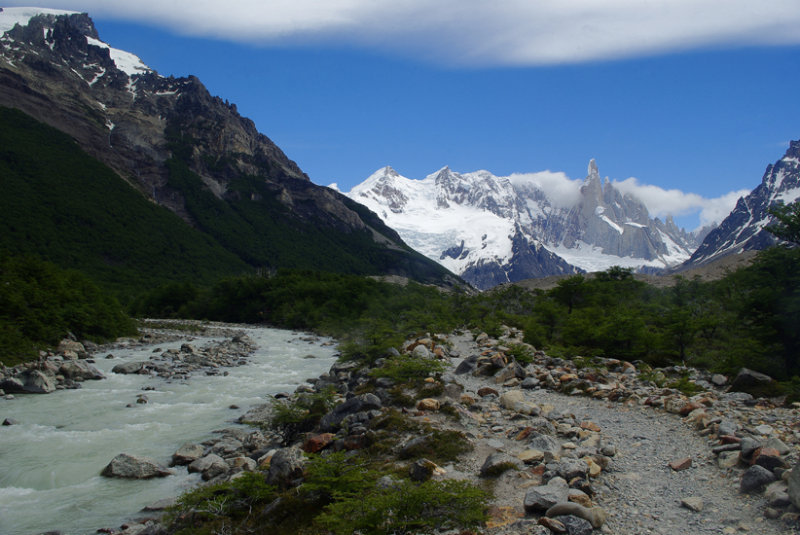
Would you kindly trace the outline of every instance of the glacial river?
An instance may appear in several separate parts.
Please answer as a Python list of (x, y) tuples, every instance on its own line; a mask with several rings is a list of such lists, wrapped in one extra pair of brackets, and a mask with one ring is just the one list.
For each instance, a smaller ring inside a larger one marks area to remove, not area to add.
[[(166, 465), (177, 448), (185, 442), (200, 442), (210, 437), (213, 430), (236, 425), (235, 420), (251, 406), (264, 403), (270, 394), (293, 390), (308, 378), (315, 377), (328, 370), (335, 360), (335, 347), (303, 339), (306, 335), (268, 328), (242, 328), (258, 346), (248, 365), (224, 369), (229, 375), (207, 376), (200, 372), (183, 383), (142, 375), (122, 375), (109, 372), (113, 366), (122, 362), (147, 360), (157, 349), (179, 348), (184, 341), (112, 350), (95, 355), (95, 366), (107, 374), (104, 380), (83, 382), (82, 389), (58, 391), (47, 395), (18, 395), (12, 400), (0, 399), (0, 421), (11, 417), (20, 424), (0, 427), (0, 533), (7, 535), (32, 535), (58, 529), (66, 535), (90, 534), (103, 527), (117, 528), (147, 505), (178, 494), (199, 482), (198, 475), (176, 468), (176, 475), (147, 481), (118, 480), (101, 477), (100, 472), (114, 456), (122, 452), (150, 457)], [(190, 343), (198, 347), (205, 345), (211, 338), (198, 337)], [(147, 394), (148, 404), (136, 404), (138, 394)], [(114, 359), (104, 358), (110, 351)]]

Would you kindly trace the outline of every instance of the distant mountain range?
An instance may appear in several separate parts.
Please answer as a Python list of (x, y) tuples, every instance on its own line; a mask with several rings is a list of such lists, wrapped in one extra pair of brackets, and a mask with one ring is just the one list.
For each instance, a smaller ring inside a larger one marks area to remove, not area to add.
[(638, 198), (622, 193), (607, 180), (601, 179), (596, 163), (593, 159), (588, 165), (588, 174), (576, 196), (568, 201), (525, 176), (498, 177), (487, 171), (460, 174), (446, 167), (422, 180), (412, 180), (402, 176), (389, 167), (381, 169), (346, 194), (372, 209), (413, 247), (480, 288), (537, 277), (600, 270), (616, 265), (646, 270), (661, 269), (678, 265), (689, 258), (699, 242), (698, 236), (678, 228), (672, 219), (651, 218), (645, 205)]
[(724, 257), (750, 250), (762, 250), (777, 243), (776, 238), (764, 228), (774, 220), (767, 210), (778, 203), (790, 204), (800, 199), (800, 141), (792, 141), (784, 156), (774, 164), (768, 166), (759, 185), (748, 195), (739, 199), (734, 209), (704, 240), (691, 257), (681, 268), (688, 268), (704, 265)]
[[(7, 170), (0, 178), (4, 191), (2, 203), (15, 209), (3, 213), (0, 248), (8, 253), (31, 252), (73, 268), (88, 269), (106, 280), (117, 281), (123, 268), (138, 254), (148, 254), (150, 265), (169, 265), (167, 279), (185, 280), (198, 270), (214, 276), (258, 269), (296, 268), (380, 275), (398, 275), (426, 282), (456, 280), (446, 269), (413, 250), (377, 216), (338, 192), (313, 184), (297, 165), (247, 119), (238, 114), (236, 106), (211, 95), (197, 78), (162, 77), (133, 54), (112, 48), (101, 40), (89, 15), (37, 8), (6, 8), (0, 11), (0, 107), (15, 108), (26, 115), (3, 113), (3, 128), (10, 132), (37, 132), (27, 142), (0, 147)], [(92, 228), (90, 215), (101, 210), (124, 213), (141, 206), (128, 196), (129, 192), (171, 211), (169, 218), (160, 214), (156, 227), (151, 212), (136, 211), (123, 229), (109, 224), (104, 229)], [(59, 185), (62, 198), (53, 198), (52, 180), (59, 177), (57, 161), (44, 170), (39, 163), (52, 156), (55, 145), (63, 159), (75, 152), (86, 156), (71, 162)], [(127, 193), (73, 177), (86, 177), (96, 162), (113, 171), (109, 180), (127, 181)], [(195, 238), (175, 247), (152, 247), (158, 236), (172, 235), (177, 227)], [(45, 202), (58, 204), (38, 213), (39, 221), (54, 217), (68, 224), (36, 223), (33, 217)], [(199, 258), (216, 258), (214, 272), (193, 263)], [(48, 244), (74, 248), (75, 255), (56, 254)], [(99, 206), (93, 187), (106, 193)], [(73, 232), (79, 220), (85, 232)], [(20, 193), (16, 199), (7, 194), (12, 190)], [(74, 148), (62, 148), (72, 138)], [(55, 130), (39, 128), (41, 122)]]
[(651, 218), (643, 202), (602, 179), (593, 160), (581, 188), (568, 198), (524, 176), (498, 177), (487, 171), (459, 174), (446, 167), (421, 180), (409, 180), (386, 166), (346, 194), (313, 184), (300, 168), (229, 103), (211, 95), (197, 78), (162, 77), (133, 54), (112, 48), (101, 40), (88, 14), (34, 8), (0, 9), (0, 109), (0, 211), (0, 253), (33, 253), (67, 267), (80, 268), (110, 285), (148, 287), (170, 281), (207, 281), (233, 274), (288, 267), (362, 274), (395, 275), (438, 284), (458, 282), (454, 272), (481, 289), (533, 277), (601, 270), (617, 265), (648, 271), (697, 265), (743, 250), (764, 248), (775, 240), (762, 229), (770, 220), (766, 210), (777, 201), (790, 202), (800, 197), (800, 142), (792, 142), (785, 157), (768, 168), (760, 186), (741, 200), (728, 218), (714, 232), (691, 233), (678, 228), (672, 220)]

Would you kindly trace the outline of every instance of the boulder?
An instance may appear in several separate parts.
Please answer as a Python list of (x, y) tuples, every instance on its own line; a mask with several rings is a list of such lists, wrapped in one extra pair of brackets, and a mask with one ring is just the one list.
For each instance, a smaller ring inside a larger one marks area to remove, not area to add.
[(295, 446), (278, 450), (272, 457), (266, 480), (268, 484), (277, 486), (284, 489), (293, 486), (297, 480), (301, 478), (303, 474), (303, 470), (306, 460), (300, 448)]
[(212, 479), (228, 471), (229, 467), (225, 460), (221, 457), (215, 454), (209, 454), (194, 461), (189, 464), (188, 469), (190, 473), (198, 472), (201, 473), (202, 479), (205, 481)]
[(139, 373), (143, 370), (146, 363), (144, 362), (127, 362), (115, 365), (112, 369), (112, 373), (123, 374), (135, 374)]
[(56, 390), (54, 379), (38, 370), (27, 370), (19, 375), (18, 377), (23, 383), (23, 390), (27, 393), (35, 393), (39, 394), (50, 393)]
[(757, 397), (767, 397), (775, 395), (774, 389), (775, 381), (768, 375), (745, 368), (742, 368), (732, 381), (729, 390), (733, 392), (744, 392)]
[(423, 359), (429, 359), (433, 357), (430, 352), (426, 346), (422, 344), (418, 344), (420, 345), (415, 346), (413, 350), (411, 351), (411, 355), (416, 358)]
[(112, 459), (110, 463), (102, 470), (101, 475), (108, 477), (131, 479), (147, 479), (172, 475), (172, 471), (151, 459), (130, 455), (125, 453), (121, 453)]
[(203, 456), (204, 451), (204, 447), (199, 444), (185, 443), (172, 455), (171, 466), (186, 465), (190, 464)]
[(542, 513), (557, 504), (568, 501), (569, 486), (563, 478), (555, 477), (549, 481), (546, 485), (531, 487), (526, 493), (524, 499), (524, 507), (526, 512), (531, 513)]
[(764, 487), (777, 479), (771, 471), (761, 466), (755, 465), (750, 467), (743, 473), (740, 485), (740, 492), (745, 493), (759, 492)]
[(102, 372), (92, 365), (84, 360), (65, 360), (59, 368), (59, 374), (63, 375), (64, 377), (75, 381), (94, 380), (100, 380), (105, 377)]
[(25, 393), (23, 382), (19, 379), (15, 377), (8, 377), (0, 380), (0, 387), (4, 392), (9, 394), (16, 393)]

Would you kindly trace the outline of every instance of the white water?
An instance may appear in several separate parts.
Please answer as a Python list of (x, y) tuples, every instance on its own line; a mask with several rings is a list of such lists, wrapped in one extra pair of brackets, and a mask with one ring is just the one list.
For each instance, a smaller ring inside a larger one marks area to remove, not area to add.
[[(150, 457), (166, 465), (177, 448), (185, 442), (200, 442), (210, 437), (213, 430), (238, 425), (233, 422), (250, 407), (265, 402), (268, 395), (283, 391), (293, 391), (297, 385), (328, 370), (334, 361), (335, 348), (302, 340), (300, 334), (274, 329), (244, 328), (259, 347), (246, 366), (227, 368), (228, 376), (194, 375), (185, 383), (171, 382), (157, 377), (113, 374), (110, 369), (121, 362), (147, 360), (156, 348), (179, 347), (183, 341), (110, 351), (117, 358), (105, 359), (106, 352), (95, 356), (95, 365), (107, 375), (105, 380), (83, 382), (83, 389), (58, 391), (47, 395), (19, 395), (13, 400), (0, 399), (0, 420), (11, 417), (19, 421), (18, 425), (0, 427), (0, 533), (7, 535), (32, 535), (51, 530), (59, 530), (68, 535), (90, 534), (103, 527), (116, 528), (147, 505), (164, 498), (175, 496), (199, 482), (197, 474), (189, 475), (185, 468), (175, 469), (176, 475), (160, 479), (137, 481), (104, 478), (98, 474), (112, 458), (122, 452)], [(138, 394), (148, 395), (148, 404), (135, 404)], [(210, 338), (198, 338), (191, 343), (198, 347), (208, 342)], [(156, 389), (143, 392), (145, 385)]]

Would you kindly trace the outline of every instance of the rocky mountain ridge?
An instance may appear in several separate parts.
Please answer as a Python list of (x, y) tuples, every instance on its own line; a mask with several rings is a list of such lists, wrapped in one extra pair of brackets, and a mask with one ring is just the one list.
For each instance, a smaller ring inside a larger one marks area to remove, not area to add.
[(704, 265), (724, 257), (741, 253), (745, 251), (761, 250), (776, 244), (778, 240), (765, 229), (774, 219), (767, 211), (778, 203), (790, 204), (800, 199), (800, 140), (790, 142), (789, 147), (783, 157), (775, 163), (768, 166), (759, 185), (748, 195), (739, 199), (734, 209), (715, 230), (709, 233), (694, 253), (679, 269), (682, 270)]
[(177, 78), (161, 76), (132, 54), (112, 48), (101, 40), (88, 14), (26, 8), (5, 8), (0, 15), (0, 105), (12, 107), (73, 137), (84, 151), (105, 164), (152, 201), (166, 207), (256, 268), (305, 267), (358, 273), (408, 276), (417, 280), (436, 281), (448, 276), (445, 270), (410, 249), (395, 232), (368, 211), (337, 192), (316, 185), (271, 140), (257, 130), (253, 122), (239, 115), (236, 106), (211, 95), (196, 77)]
[(558, 199), (535, 182), (518, 176), (498, 177), (487, 171), (460, 174), (446, 167), (419, 181), (403, 177), (390, 167), (382, 168), (346, 194), (374, 210), (412, 246), (480, 288), (536, 277), (600, 270), (616, 265), (652, 270), (676, 265), (688, 258), (697, 244), (695, 236), (677, 227), (670, 217), (665, 222), (651, 217), (643, 203), (631, 195), (620, 192), (610, 181), (601, 179), (596, 163), (591, 160), (585, 180), (569, 201)]

